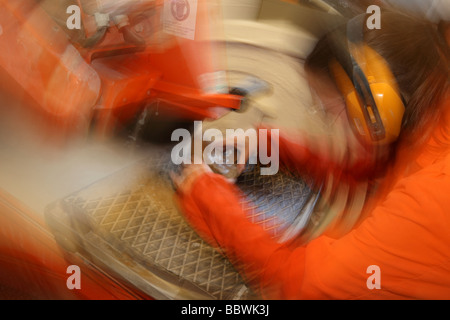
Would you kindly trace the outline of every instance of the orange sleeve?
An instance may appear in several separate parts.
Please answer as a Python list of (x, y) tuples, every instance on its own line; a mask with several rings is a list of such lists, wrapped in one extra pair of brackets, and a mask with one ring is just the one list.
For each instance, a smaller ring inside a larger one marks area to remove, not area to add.
[[(294, 295), (291, 289), (296, 290), (300, 284), (299, 280), (302, 278), (303, 255), (304, 249), (300, 248), (292, 250), (274, 241), (262, 227), (251, 222), (247, 219), (246, 208), (242, 206), (241, 196), (236, 187), (225, 180), (222, 176), (214, 174), (205, 174), (196, 180), (189, 194), (178, 194), (178, 200), (187, 220), (202, 237), (212, 245), (223, 252), (237, 268), (248, 282), (258, 287), (265, 298), (289, 297)], [(283, 284), (297, 282), (299, 284), (292, 286), (287, 286)], [(291, 260), (283, 264), (276, 263), (285, 259)]]
[[(179, 198), (187, 218), (198, 231), (209, 239), (224, 252), (242, 273), (247, 280), (259, 286), (265, 298), (278, 299), (355, 299), (450, 298), (450, 219), (448, 211), (450, 207), (450, 172), (444, 170), (442, 164), (416, 174), (399, 182), (386, 198), (359, 227), (337, 241), (323, 235), (303, 247), (292, 248), (276, 242), (259, 226), (249, 221), (241, 204), (239, 190), (220, 176), (210, 174), (200, 177), (195, 183), (191, 192)], [(368, 289), (367, 281), (371, 275), (368, 271), (369, 266), (378, 266), (380, 271), (380, 289)]]

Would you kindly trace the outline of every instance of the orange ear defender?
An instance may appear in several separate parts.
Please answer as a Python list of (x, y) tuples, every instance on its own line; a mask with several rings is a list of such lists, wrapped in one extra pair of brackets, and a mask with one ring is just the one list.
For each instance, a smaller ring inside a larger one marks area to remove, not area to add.
[(405, 106), (394, 76), (385, 60), (374, 50), (364, 43), (363, 38), (365, 15), (361, 15), (350, 20), (347, 24), (345, 33), (340, 30), (331, 33), (328, 38), (331, 47), (336, 58), (329, 62), (330, 71), (340, 92), (343, 96), (346, 104), (349, 121), (359, 136), (369, 143), (379, 145), (385, 145), (394, 142), (400, 134)]

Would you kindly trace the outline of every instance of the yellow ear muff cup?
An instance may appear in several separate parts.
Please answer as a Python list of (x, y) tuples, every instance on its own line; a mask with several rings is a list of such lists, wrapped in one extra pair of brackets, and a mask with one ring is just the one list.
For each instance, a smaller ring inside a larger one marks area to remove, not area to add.
[(368, 143), (380, 145), (389, 144), (395, 141), (398, 137), (400, 133), (403, 116), (405, 109), (395, 78), (385, 60), (377, 53), (373, 49), (366, 45), (358, 45), (353, 48), (351, 53), (354, 59), (363, 72), (369, 84), (372, 95), (376, 105), (367, 107), (369, 116), (374, 108), (377, 108), (380, 117), (385, 130), (385, 134), (384, 138), (376, 141), (372, 140), (368, 123), (372, 119), (365, 119), (363, 112), (362, 99), (357, 95), (354, 84), (343, 68), (336, 59), (332, 59), (329, 64), (330, 70), (335, 82), (345, 101), (349, 120), (356, 132)]

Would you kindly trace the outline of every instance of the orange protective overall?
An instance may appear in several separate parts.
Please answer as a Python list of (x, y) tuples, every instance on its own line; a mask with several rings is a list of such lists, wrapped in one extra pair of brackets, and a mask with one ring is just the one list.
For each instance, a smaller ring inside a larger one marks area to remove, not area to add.
[[(221, 176), (212, 173), (204, 174), (197, 178), (187, 193), (178, 195), (179, 202), (188, 221), (207, 241), (224, 252), (248, 281), (260, 289), (264, 298), (273, 299), (450, 299), (450, 147), (450, 138), (441, 126), (435, 129), (428, 143), (417, 152), (413, 153), (406, 147), (400, 147), (399, 156), (388, 177), (391, 182), (387, 191), (379, 195), (366, 219), (350, 232), (338, 239), (323, 235), (300, 247), (293, 247), (275, 242), (261, 227), (250, 222), (240, 200), (240, 191)], [(379, 288), (368, 285), (373, 272), (372, 265), (377, 267)], [(281, 138), (280, 149), (291, 150), (296, 147)], [(291, 153), (280, 152), (281, 161), (293, 162), (287, 158)], [(438, 146), (437, 140), (447, 142), (447, 147)], [(450, 124), (448, 115), (445, 124)], [(446, 105), (450, 107), (447, 99)]]

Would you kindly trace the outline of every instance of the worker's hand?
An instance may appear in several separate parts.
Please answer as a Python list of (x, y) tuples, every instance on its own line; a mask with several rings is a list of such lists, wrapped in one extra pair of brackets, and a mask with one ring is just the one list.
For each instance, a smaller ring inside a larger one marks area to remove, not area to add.
[(189, 165), (184, 165), (181, 174), (177, 174), (173, 172), (170, 173), (170, 176), (174, 185), (178, 192), (183, 193), (188, 193), (191, 189), (194, 182), (197, 178), (204, 174), (213, 172), (212, 171), (207, 164), (193, 164)]

